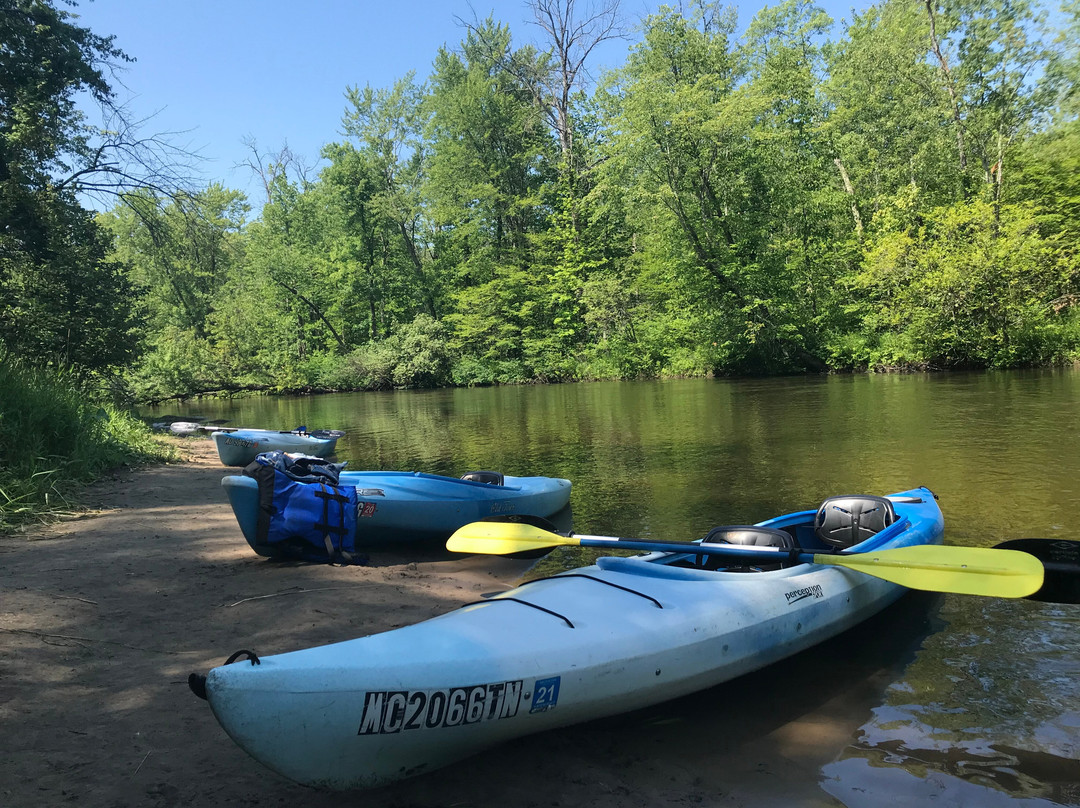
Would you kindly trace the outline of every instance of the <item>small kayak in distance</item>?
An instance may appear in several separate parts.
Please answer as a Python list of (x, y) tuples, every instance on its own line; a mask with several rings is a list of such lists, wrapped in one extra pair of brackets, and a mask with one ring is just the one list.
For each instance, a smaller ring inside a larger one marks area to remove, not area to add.
[[(466, 524), (493, 516), (522, 514), (547, 518), (565, 508), (569, 502), (572, 487), (570, 480), (548, 477), (516, 477), (488, 471), (470, 473), (460, 478), (410, 471), (341, 471), (339, 486), (354, 488), (356, 493), (356, 517), (352, 545), (357, 546), (403, 541), (444, 541), (457, 529)], [(223, 478), (222, 484), (245, 539), (256, 553), (270, 557), (278, 556), (282, 552), (259, 534), (260, 494), (258, 482), (250, 476), (231, 475)]]
[(169, 424), (167, 428), (171, 433), (182, 437), (186, 437), (194, 435), (202, 431), (202, 425), (196, 422), (176, 421)]
[[(901, 586), (839, 566), (792, 562), (750, 567), (745, 560), (697, 553), (690, 542), (686, 551), (598, 559), (598, 564), (535, 581), (415, 625), (339, 643), (258, 658), (250, 654), (189, 680), (193, 691), (205, 698), (227, 734), (258, 761), (296, 782), (333, 789), (372, 787), (435, 769), (515, 737), (640, 708), (720, 684), (820, 643), (877, 613), (907, 591)], [(799, 511), (748, 527), (716, 528), (705, 540), (827, 550), (848, 547), (854, 553), (942, 543), (944, 521), (931, 491), (922, 487), (886, 497), (853, 497), (828, 499), (818, 510)]]
[(339, 430), (315, 430), (308, 432), (303, 430), (281, 431), (258, 429), (216, 429), (211, 435), (222, 463), (227, 466), (245, 466), (253, 461), (258, 454), (277, 450), (294, 453), (300, 453), (323, 458), (331, 456), (335, 452), (337, 441), (346, 434)]

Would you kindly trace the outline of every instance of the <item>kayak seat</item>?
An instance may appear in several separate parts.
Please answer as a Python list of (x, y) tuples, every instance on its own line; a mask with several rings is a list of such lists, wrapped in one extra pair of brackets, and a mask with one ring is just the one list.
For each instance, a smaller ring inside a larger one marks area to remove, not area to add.
[(895, 522), (897, 518), (892, 502), (886, 498), (874, 496), (839, 496), (826, 499), (819, 508), (815, 518), (815, 536), (830, 547), (845, 549), (866, 540)]
[[(705, 544), (727, 544), (775, 547), (787, 550), (795, 547), (792, 535), (784, 530), (757, 526), (736, 525), (714, 527), (701, 542)], [(767, 571), (783, 568), (785, 562), (767, 564), (753, 563), (747, 560), (704, 555), (698, 557), (700, 566), (709, 569), (723, 569), (733, 572)]]
[(462, 475), (461, 479), (501, 486), (504, 485), (504, 475), (500, 472), (485, 470), (472, 471)]

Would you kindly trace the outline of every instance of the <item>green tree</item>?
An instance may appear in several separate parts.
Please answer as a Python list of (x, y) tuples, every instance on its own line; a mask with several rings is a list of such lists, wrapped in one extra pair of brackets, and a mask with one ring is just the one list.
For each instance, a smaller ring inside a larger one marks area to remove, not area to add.
[(1043, 78), (1047, 91), (1053, 99), (1055, 118), (1059, 120), (1074, 120), (1080, 117), (1080, 0), (1062, 0), (1060, 5), (1064, 23), (1053, 44), (1046, 72)]
[[(626, 205), (642, 251), (643, 287), (664, 295), (656, 304), (685, 326), (671, 330), (691, 341), (671, 350), (680, 355), (696, 354), (697, 373), (714, 369), (739, 371), (821, 366), (807, 347), (794, 287), (807, 281), (795, 271), (806, 262), (793, 252), (787, 235), (795, 201), (809, 216), (814, 188), (796, 180), (779, 185), (783, 172), (794, 169), (801, 141), (793, 129), (814, 127), (812, 87), (798, 85), (811, 75), (800, 51), (803, 42), (788, 43), (777, 30), (781, 17), (752, 26), (755, 46), (742, 52), (732, 46), (734, 15), (702, 3), (690, 20), (668, 8), (647, 19), (644, 40), (611, 84), (610, 159), (605, 166), (605, 187), (630, 189)], [(778, 14), (801, 14), (801, 6), (786, 4)], [(684, 358), (672, 370), (687, 372)], [(764, 44), (775, 45), (775, 60)], [(800, 236), (796, 247), (806, 253)]]
[(72, 22), (72, 15), (42, 0), (0, 0), (0, 337), (7, 350), (42, 361), (99, 369), (128, 362), (135, 348), (130, 333), (136, 322), (128, 304), (134, 295), (122, 272), (105, 258), (107, 243), (90, 215), (80, 206), (76, 195), (81, 186), (75, 179), (93, 171), (98, 150), (75, 100), (83, 91), (108, 108), (114, 96), (102, 72), (109, 63), (127, 59), (110, 38), (98, 36)]
[(959, 59), (958, 75), (964, 89), (967, 111), (966, 127), (972, 158), (998, 211), (1013, 158), (1022, 138), (1030, 134), (1052, 102), (1046, 88), (1035, 79), (1048, 64), (1049, 54), (1039, 36), (1043, 16), (1038, 6), (1027, 0), (959, 0), (952, 13), (957, 17), (962, 35), (957, 44)]
[(148, 354), (134, 376), (138, 391), (158, 397), (227, 388), (231, 385), (230, 368), (221, 366), (214, 357), (211, 322), (215, 307), (244, 305), (245, 299), (221, 294), (243, 257), (242, 231), (248, 207), (242, 194), (214, 185), (198, 193), (163, 198), (150, 191), (130, 195), (127, 201), (97, 219), (112, 235), (112, 259), (125, 265), (129, 282), (142, 289), (138, 307), (147, 324), (141, 347)]
[(962, 181), (955, 158), (955, 137), (950, 122), (947, 93), (939, 84), (931, 58), (926, 11), (908, 0), (888, 0), (854, 16), (845, 38), (829, 49), (829, 78), (825, 88), (831, 109), (828, 125), (838, 170), (848, 175), (847, 188), (858, 217), (852, 227), (869, 226), (882, 207), (890, 207), (897, 194), (916, 191), (923, 204), (934, 208), (962, 198)]
[(367, 175), (364, 180), (374, 182), (369, 188), (367, 204), (373, 213), (393, 224), (399, 238), (397, 247), (413, 277), (412, 288), (418, 295), (424, 311), (432, 317), (437, 315), (438, 280), (431, 274), (429, 264), (425, 259), (426, 244), (421, 195), (427, 167), (427, 150), (423, 135), (425, 120), (422, 103), (424, 88), (416, 84), (411, 73), (387, 90), (375, 90), (369, 86), (348, 88), (347, 94), (351, 108), (342, 120), (344, 133), (357, 141)]
[(511, 53), (510, 30), (489, 20), (478, 30), (470, 30), (459, 54), (441, 48), (435, 62), (428, 107), (429, 180), (425, 187), (433, 228), (437, 270), (452, 292), (452, 310), (443, 318), (453, 329), (456, 348), (481, 359), (499, 379), (514, 380), (533, 377), (534, 369), (528, 361), (529, 345), (547, 330), (542, 280), (536, 275), (533, 239), (549, 225), (545, 191), (553, 175), (555, 144), (533, 99), (533, 92), (503, 65), (536, 57), (533, 50)]

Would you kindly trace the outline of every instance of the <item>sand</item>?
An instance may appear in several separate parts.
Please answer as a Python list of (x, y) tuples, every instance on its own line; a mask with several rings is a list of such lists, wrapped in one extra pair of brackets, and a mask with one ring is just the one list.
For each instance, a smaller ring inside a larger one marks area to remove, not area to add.
[(487, 557), (449, 558), (434, 549), (372, 553), (370, 566), (352, 567), (277, 562), (256, 556), (243, 540), (219, 483), (225, 473), (208, 439), (179, 440), (186, 458), (178, 463), (118, 471), (89, 489), (87, 516), (0, 538), (0, 806), (335, 806), (524, 806), (837, 805), (819, 786), (820, 768), (841, 750), (864, 716), (862, 706), (880, 686), (871, 663), (838, 686), (800, 693), (783, 684), (790, 669), (775, 666), (756, 680), (649, 710), (520, 739), (446, 768), (376, 790), (338, 794), (299, 786), (262, 767), (231, 741), (187, 684), (189, 672), (205, 672), (242, 647), (267, 655), (369, 634), (411, 624), (513, 586), (531, 562)]

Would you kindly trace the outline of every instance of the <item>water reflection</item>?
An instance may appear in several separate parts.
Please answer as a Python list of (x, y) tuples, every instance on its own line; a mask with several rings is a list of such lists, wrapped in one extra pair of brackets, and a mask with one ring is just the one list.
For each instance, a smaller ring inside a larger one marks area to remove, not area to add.
[(182, 415), (200, 415), (245, 426), (339, 428), (349, 433), (339, 444), (339, 455), (355, 469), (422, 470), (456, 475), (475, 468), (495, 468), (507, 473), (565, 476), (575, 481), (574, 506), (580, 530), (627, 535), (701, 536), (714, 524), (758, 520), (795, 507), (812, 507), (830, 494), (899, 490), (926, 483), (942, 497), (950, 542), (988, 545), (1008, 537), (1065, 535), (1080, 506), (1080, 374), (1072, 370), (941, 376), (859, 376), (756, 380), (686, 380), (334, 395), (277, 399), (265, 397), (192, 403), (180, 408)]
[[(156, 411), (228, 420), (237, 425), (288, 428), (299, 425), (347, 430), (338, 452), (355, 469), (422, 470), (455, 475), (478, 468), (568, 477), (574, 482), (572, 502), (575, 531), (608, 535), (668, 538), (702, 537), (715, 524), (752, 522), (796, 508), (813, 508), (829, 494), (894, 492), (924, 483), (940, 495), (948, 543), (980, 547), (1019, 537), (1080, 538), (1080, 371), (1044, 371), (901, 376), (846, 376), (758, 380), (686, 380), (248, 399), (195, 403)], [(828, 702), (834, 732), (814, 736), (813, 750), (783, 743), (721, 744), (745, 766), (753, 753), (806, 756), (806, 778), (820, 799), (834, 799), (846, 805), (913, 804), (933, 799), (944, 805), (1079, 804), (1078, 742), (1080, 735), (1080, 607), (948, 596), (929, 607), (940, 624), (923, 639), (914, 659), (886, 673), (861, 671), (876, 687), (849, 687)], [(684, 753), (689, 739), (716, 728), (693, 708), (668, 740)], [(822, 658), (825, 670), (838, 671), (856, 657), (842, 641)], [(788, 729), (800, 727), (797, 706), (794, 713), (768, 713)], [(814, 671), (797, 664), (787, 672), (805, 681)], [(882, 642), (904, 642), (893, 632), (885, 632)]]
[(835, 761), (823, 768), (823, 788), (850, 807), (875, 804), (867, 795), (890, 794), (890, 801), (913, 804), (947, 796), (946, 804), (1003, 805), (1022, 798), (1027, 805), (1080, 805), (1080, 626), (1078, 608), (988, 599), (946, 597), (940, 613), (947, 627), (927, 637), (916, 657), (885, 694), (885, 698)]

